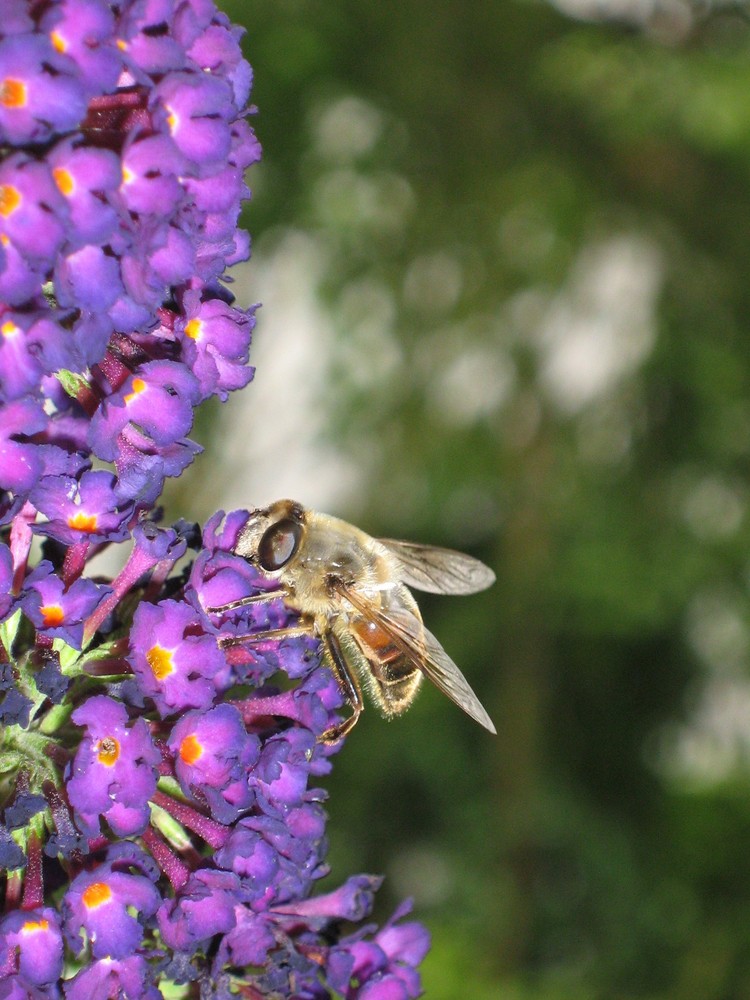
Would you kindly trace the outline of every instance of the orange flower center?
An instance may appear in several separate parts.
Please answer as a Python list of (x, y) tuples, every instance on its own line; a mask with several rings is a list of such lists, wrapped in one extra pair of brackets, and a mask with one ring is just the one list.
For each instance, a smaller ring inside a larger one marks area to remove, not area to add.
[(125, 395), (125, 403), (128, 404), (138, 397), (147, 387), (147, 383), (142, 379), (137, 377), (133, 379), (131, 392)]
[(39, 609), (43, 617), (43, 627), (54, 627), (60, 625), (64, 619), (64, 612), (62, 607), (57, 603), (52, 605), (44, 605)]
[(4, 338), (9, 339), (18, 335), (21, 331), (17, 325), (8, 319), (0, 327), (0, 332)]
[(48, 930), (49, 926), (48, 920), (42, 918), (37, 921), (26, 921), (23, 925), (21, 929), (22, 934), (33, 934), (40, 931), (44, 931)]
[(180, 758), (187, 764), (192, 765), (203, 755), (204, 749), (200, 742), (194, 734), (190, 734), (181, 741), (179, 752)]
[(6, 107), (11, 108), (22, 107), (26, 105), (28, 92), (26, 84), (21, 80), (10, 78), (6, 78), (0, 84), (0, 103)]
[(52, 172), (57, 186), (63, 195), (68, 196), (72, 194), (75, 186), (74, 179), (71, 173), (65, 167), (55, 167)]
[(0, 186), (0, 216), (8, 217), (17, 209), (21, 202), (21, 195), (19, 191), (14, 185), (4, 184)]
[(94, 533), (97, 529), (97, 515), (80, 511), (68, 517), (68, 526), (75, 530), (87, 533)]
[(87, 909), (94, 909), (109, 901), (112, 897), (112, 892), (108, 885), (102, 882), (98, 882), (92, 884), (85, 889), (82, 895), (82, 900)]

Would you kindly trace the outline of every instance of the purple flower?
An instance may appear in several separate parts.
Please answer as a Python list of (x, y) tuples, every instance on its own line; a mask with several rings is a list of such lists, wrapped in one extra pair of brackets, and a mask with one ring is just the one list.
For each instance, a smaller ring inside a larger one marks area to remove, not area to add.
[[(327, 874), (329, 869), (323, 860), (326, 848), (325, 833), (325, 815), (320, 805), (311, 801), (289, 809), (277, 818), (261, 813), (241, 820), (216, 856), (217, 863), (242, 875), (244, 883), (256, 895), (261, 895), (266, 905), (283, 903), (306, 896), (313, 882)], [(262, 878), (268, 878), (264, 886)]]
[(340, 888), (321, 896), (309, 898), (274, 906), (274, 912), (297, 916), (302, 916), (315, 921), (347, 920), (352, 921), (359, 921), (371, 911), (374, 892), (381, 886), (382, 878), (376, 876), (360, 875), (351, 877)]
[(83, 637), (83, 623), (111, 590), (107, 587), (101, 586), (88, 579), (76, 579), (66, 588), (62, 579), (54, 573), (51, 563), (45, 561), (40, 563), (25, 581), (19, 604), (40, 633), (52, 638), (60, 638), (73, 647), (80, 649)]
[(201, 303), (196, 292), (187, 292), (183, 304), (186, 320), (178, 323), (178, 329), (182, 336), (182, 357), (199, 379), (202, 399), (215, 394), (225, 400), (229, 392), (243, 387), (252, 379), (253, 371), (247, 364), (251, 333), (254, 323), (253, 311), (240, 311), (215, 298)]
[(176, 723), (168, 739), (168, 745), (175, 757), (175, 773), (184, 792), (190, 797), (198, 796), (207, 803), (213, 817), (223, 823), (231, 823), (252, 804), (253, 796), (247, 777), (248, 771), (258, 760), (259, 740), (246, 731), (239, 711), (232, 705), (224, 704), (205, 712), (189, 712)]
[(422, 995), (421, 981), (415, 967), (423, 960), (430, 947), (429, 935), (423, 926), (415, 922), (398, 923), (410, 911), (411, 905), (407, 903), (398, 908), (390, 920), (369, 940), (362, 931), (342, 940), (341, 944), (333, 949), (330, 957), (331, 983), (348, 1000), (359, 1000), (366, 997), (370, 1000), (412, 1000)]
[(122, 70), (122, 55), (116, 44), (114, 32), (114, 19), (110, 6), (102, 0), (63, 0), (46, 10), (39, 25), (48, 34), (56, 51), (63, 54), (75, 63), (78, 79), (89, 97), (98, 92), (107, 92), (114, 88)]
[(190, 371), (175, 362), (165, 361), (153, 361), (142, 366), (119, 391), (104, 402), (91, 423), (90, 443), (93, 451), (99, 458), (112, 461), (117, 457), (120, 435), (129, 424), (137, 425), (140, 432), (156, 445), (166, 447), (183, 437), (190, 429), (193, 419), (193, 409), (199, 400), (198, 386), (195, 378)]
[(44, 473), (45, 465), (45, 457), (41, 449), (29, 438), (47, 426), (47, 419), (40, 404), (32, 399), (25, 397), (0, 407), (0, 489), (24, 496), (30, 491)]
[(18, 973), (30, 984), (39, 987), (55, 983), (63, 971), (63, 944), (59, 914), (52, 908), (44, 907), (38, 909), (10, 912), (0, 922), (0, 981), (14, 973)]
[(241, 876), (243, 884), (248, 890), (252, 901), (260, 899), (268, 893), (270, 887), (274, 885), (281, 868), (281, 858), (277, 850), (265, 839), (261, 833), (251, 827), (247, 821), (242, 821), (234, 827), (225, 845), (216, 855), (215, 860), (218, 865)]
[(122, 157), (122, 172), (120, 195), (128, 211), (162, 216), (166, 209), (173, 211), (185, 200), (185, 188), (179, 179), (188, 165), (186, 159), (180, 152), (170, 136), (158, 134), (144, 136), (136, 135), (126, 143)]
[(117, 37), (120, 42), (128, 66), (136, 79), (141, 79), (145, 74), (158, 75), (170, 70), (179, 69), (185, 65), (186, 55), (184, 49), (172, 35), (173, 4), (157, 0), (141, 0), (123, 7), (117, 28)]
[(150, 818), (149, 800), (156, 790), (156, 768), (161, 758), (151, 739), (148, 727), (142, 717), (130, 724), (125, 706), (100, 694), (89, 699), (73, 713), (72, 719), (78, 725), (86, 728), (86, 734), (81, 741), (67, 780), (68, 797), (76, 813), (79, 826), (91, 837), (99, 833), (99, 818), (106, 818), (110, 827), (122, 837), (143, 833)]
[(141, 955), (134, 955), (118, 961), (109, 956), (101, 960), (92, 962), (63, 984), (64, 993), (67, 1000), (110, 1000), (114, 997), (136, 997), (140, 1000), (161, 1000), (162, 994), (153, 984), (153, 969)]
[(122, 959), (134, 954), (142, 939), (143, 925), (157, 910), (159, 903), (159, 892), (148, 877), (128, 871), (118, 870), (116, 863), (105, 862), (91, 871), (82, 872), (72, 882), (65, 895), (63, 906), (65, 936), (69, 946), (78, 954), (83, 948), (84, 940), (88, 941), (92, 955), (96, 958)]
[(252, 780), (267, 803), (267, 811), (292, 806), (300, 803), (307, 790), (307, 783), (311, 768), (311, 762), (315, 744), (315, 736), (309, 730), (295, 728), (271, 737), (265, 742)]
[(42, 267), (52, 265), (65, 237), (63, 218), (65, 211), (65, 202), (46, 163), (38, 161), (22, 153), (16, 153), (0, 163), (0, 237), (15, 248), (30, 264)]
[(123, 292), (118, 262), (100, 246), (87, 244), (79, 248), (74, 249), (59, 259), (55, 268), (55, 286), (59, 305), (64, 308), (78, 307), (96, 313), (104, 313), (113, 307)]
[[(122, 166), (120, 160), (113, 151), (105, 149), (93, 149), (72, 138), (67, 138), (58, 143), (50, 152), (48, 160), (55, 183), (67, 205), (69, 225), (66, 235), (71, 246), (100, 245), (113, 235), (118, 225), (118, 213), (115, 206), (117, 193), (122, 183)], [(69, 8), (75, 4), (67, 3)]]
[(263, 913), (257, 913), (247, 907), (240, 907), (235, 910), (235, 923), (222, 938), (220, 948), (215, 963), (216, 968), (220, 969), (225, 965), (240, 967), (263, 967), (267, 961), (269, 952), (277, 946), (277, 938), (272, 921)]
[(219, 934), (225, 934), (235, 926), (236, 921), (235, 910), (244, 895), (240, 880), (232, 873), (201, 869), (193, 874), (184, 888), (175, 899), (164, 901), (157, 914), (158, 927), (165, 942), (171, 947), (179, 951), (187, 950)]
[(210, 74), (184, 73), (169, 74), (155, 89), (154, 96), (165, 113), (168, 129), (179, 151), (196, 165), (200, 176), (203, 171), (216, 170), (225, 163), (231, 147), (231, 135), (227, 111), (233, 107), (233, 97), (228, 82)]
[(83, 473), (79, 479), (66, 475), (44, 477), (32, 491), (31, 500), (38, 510), (48, 518), (47, 522), (35, 526), (36, 531), (69, 545), (81, 541), (122, 540), (128, 536), (128, 523), (133, 511), (133, 504), (119, 501), (115, 492), (116, 479), (112, 474), (103, 470), (90, 470)]
[(140, 604), (135, 615), (131, 632), (129, 660), (142, 692), (152, 699), (162, 717), (166, 717), (189, 708), (207, 709), (213, 704), (226, 669), (226, 662), (218, 646), (216, 636), (204, 632), (194, 610), (188, 606), (168, 599), (158, 605)]
[(85, 111), (84, 87), (68, 62), (53, 46), (51, 39), (42, 34), (24, 33), (7, 37), (0, 41), (0, 140), (4, 145), (46, 141), (57, 132), (67, 132), (78, 125)]
[(11, 400), (21, 397), (37, 388), (43, 376), (51, 374), (62, 368), (77, 368), (82, 366), (83, 361), (76, 348), (56, 322), (43, 312), (21, 314), (7, 311), (0, 322), (0, 398)]

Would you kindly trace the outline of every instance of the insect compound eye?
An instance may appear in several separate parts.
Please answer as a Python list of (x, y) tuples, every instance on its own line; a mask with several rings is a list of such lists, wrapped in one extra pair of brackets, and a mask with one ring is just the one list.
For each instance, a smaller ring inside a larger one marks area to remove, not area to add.
[(294, 555), (298, 547), (301, 535), (301, 525), (290, 519), (283, 519), (268, 529), (263, 535), (258, 546), (258, 560), (262, 568), (267, 571), (277, 570), (285, 566)]

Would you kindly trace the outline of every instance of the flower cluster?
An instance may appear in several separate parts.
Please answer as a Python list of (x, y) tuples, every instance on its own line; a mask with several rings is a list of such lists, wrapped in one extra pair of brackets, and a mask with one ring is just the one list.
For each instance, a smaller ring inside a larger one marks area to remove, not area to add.
[[(166, 477), (180, 475), (200, 449), (188, 436), (198, 404), (246, 386), (253, 311), (237, 309), (221, 280), (230, 264), (249, 256), (248, 235), (237, 228), (246, 170), (260, 155), (246, 115), (252, 72), (240, 53), (239, 33), (209, 0), (4, 0), (0, 30), (0, 868), (5, 878), (4, 916), (0, 920), (0, 996), (12, 998), (155, 998), (170, 989), (175, 995), (406, 1000), (421, 993), (417, 967), (427, 948), (426, 932), (400, 909), (384, 927), (355, 926), (367, 916), (379, 879), (363, 874), (326, 893), (314, 889), (327, 870), (323, 792), (315, 786), (339, 746), (320, 738), (337, 720), (343, 698), (312, 637), (252, 640), (253, 633), (279, 630), (294, 620), (280, 597), (244, 605), (242, 600), (271, 586), (234, 549), (247, 513), (215, 514), (201, 535), (189, 524), (161, 527), (155, 505)], [(123, 568), (111, 581), (91, 574), (90, 559), (112, 545), (128, 546)]]

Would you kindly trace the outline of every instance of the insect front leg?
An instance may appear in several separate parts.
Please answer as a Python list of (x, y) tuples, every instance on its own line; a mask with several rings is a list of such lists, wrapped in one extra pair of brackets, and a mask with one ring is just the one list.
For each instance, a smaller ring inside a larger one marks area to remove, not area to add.
[(268, 641), (279, 641), (283, 639), (316, 634), (313, 619), (302, 618), (298, 624), (281, 628), (250, 632), (239, 635), (219, 636), (218, 641), (219, 645), (224, 647)]
[(256, 594), (250, 595), (222, 605), (210, 607), (206, 609), (208, 613), (217, 614), (258, 603), (270, 602), (276, 600), (284, 600), (285, 592), (279, 589), (271, 591), (264, 591)]

